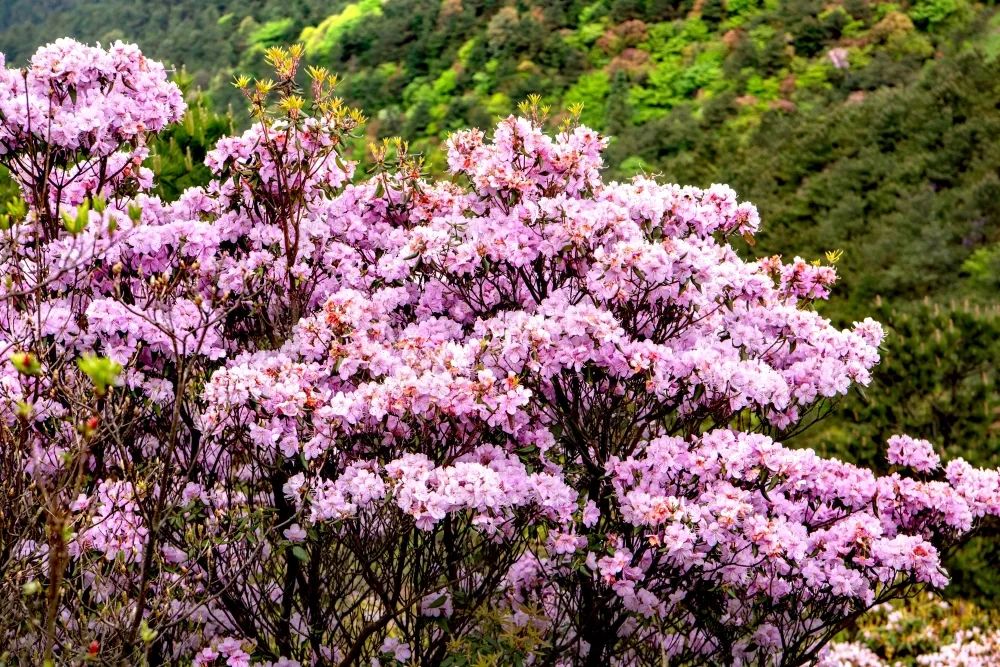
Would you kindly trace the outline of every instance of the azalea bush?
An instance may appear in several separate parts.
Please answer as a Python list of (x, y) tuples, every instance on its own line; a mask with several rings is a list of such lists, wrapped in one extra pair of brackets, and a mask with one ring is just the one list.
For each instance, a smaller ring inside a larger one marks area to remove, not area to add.
[(213, 180), (168, 203), (151, 194), (146, 142), (184, 114), (183, 98), (159, 65), (125, 44), (105, 50), (62, 39), (39, 50), (24, 70), (4, 69), (0, 81), (0, 160), (22, 189), (0, 218), (3, 273), (0, 342), (6, 360), (0, 378), (0, 644), (12, 662), (192, 663), (196, 665), (432, 664), (492, 659), (549, 664), (811, 664), (834, 636), (876, 605), (948, 583), (941, 556), (1000, 512), (997, 471), (940, 459), (931, 442), (898, 435), (887, 442), (887, 476), (779, 443), (824, 415), (853, 384), (868, 385), (884, 333), (872, 319), (839, 331), (810, 307), (836, 282), (835, 268), (796, 260), (743, 261), (728, 241), (737, 235), (752, 241), (759, 215), (724, 185), (701, 190), (637, 178), (624, 184), (601, 181), (603, 137), (569, 119), (554, 137), (545, 133), (537, 101), (498, 123), (489, 139), (479, 130), (458, 131), (448, 142), (449, 181), (428, 181), (402, 141), (378, 145), (366, 179), (340, 154), (365, 119), (334, 96), (332, 74), (309, 67), (307, 91), (297, 87), (302, 49), (269, 50), (276, 80), (238, 79), (256, 124), (241, 136), (222, 138), (205, 159)]
[(1000, 632), (996, 629), (1000, 622), (995, 611), (985, 610), (963, 601), (947, 602), (932, 594), (925, 594), (903, 601), (881, 605), (873, 609), (853, 628), (833, 642), (820, 663), (820, 667), (910, 667), (928, 665), (939, 667), (992, 667), (1000, 656)]
[(932, 667), (993, 667), (1000, 652), (1000, 631), (975, 628), (967, 631), (959, 631), (951, 642), (945, 643), (936, 650), (919, 656), (914, 661), (886, 661), (865, 645), (860, 643), (837, 643), (832, 645), (818, 664), (818, 667), (904, 667), (911, 664)]

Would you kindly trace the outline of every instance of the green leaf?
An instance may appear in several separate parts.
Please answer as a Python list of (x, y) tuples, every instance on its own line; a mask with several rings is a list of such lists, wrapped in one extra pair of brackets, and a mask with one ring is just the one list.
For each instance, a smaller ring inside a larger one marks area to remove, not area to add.
[(91, 379), (99, 396), (104, 395), (109, 387), (113, 386), (122, 369), (121, 365), (111, 359), (91, 354), (84, 354), (77, 362), (79, 369)]
[(21, 219), (25, 217), (27, 213), (27, 204), (23, 199), (17, 198), (9, 201), (6, 203), (7, 214), (16, 219)]
[(128, 209), (128, 215), (134, 224), (140, 221), (142, 213), (142, 210), (140, 206), (136, 204), (129, 204)]
[(154, 640), (157, 636), (158, 632), (149, 627), (147, 621), (143, 620), (140, 627), (140, 637), (143, 642), (148, 644)]
[(89, 215), (90, 209), (86, 202), (77, 207), (75, 216), (71, 215), (67, 212), (62, 212), (61, 216), (63, 220), (64, 228), (72, 235), (76, 235), (84, 231), (89, 221)]

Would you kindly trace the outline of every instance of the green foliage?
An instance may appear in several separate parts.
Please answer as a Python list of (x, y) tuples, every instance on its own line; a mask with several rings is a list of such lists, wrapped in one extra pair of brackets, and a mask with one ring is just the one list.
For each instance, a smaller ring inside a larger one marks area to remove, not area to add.
[(607, 73), (601, 70), (583, 74), (568, 90), (564, 99), (567, 104), (579, 103), (583, 104), (582, 122), (590, 126), (599, 127), (604, 126), (604, 107), (611, 88), (610, 79)]
[(145, 53), (165, 62), (168, 66), (188, 69), (195, 87), (211, 91), (216, 110), (223, 110), (229, 105), (241, 110), (244, 104), (238, 92), (228, 85), (236, 71), (248, 69), (263, 73), (263, 47), (276, 42), (296, 39), (305, 27), (317, 24), (345, 3), (326, 0), (297, 0), (293, 2), (275, 2), (271, 0), (220, 0), (216, 3), (185, 0), (157, 3), (130, 2), (125, 0), (95, 0), (84, 2), (65, 0), (8, 0), (0, 4), (0, 48), (9, 63), (23, 64), (39, 45), (67, 35), (86, 41), (108, 44), (117, 39), (137, 42)]
[(91, 354), (85, 354), (76, 361), (79, 368), (93, 383), (98, 396), (104, 396), (110, 387), (114, 385), (122, 370), (122, 366), (111, 359)]
[(983, 292), (990, 291), (1000, 292), (1000, 243), (982, 247), (974, 251), (962, 264), (962, 274), (966, 275), (976, 289)]
[(267, 22), (252, 32), (249, 38), (251, 44), (263, 47), (267, 47), (289, 41), (293, 37), (294, 21), (290, 18), (286, 18)]
[(83, 232), (87, 227), (89, 220), (90, 207), (87, 201), (78, 206), (74, 213), (63, 211), (61, 215), (63, 222), (63, 226), (68, 233), (75, 236)]
[[(449, 646), (448, 655), (441, 667), (497, 667), (506, 666), (521, 667), (530, 663), (529, 658), (537, 647), (544, 645), (544, 639), (538, 629), (541, 624), (532, 622), (521, 625), (512, 625), (494, 610), (483, 608), (477, 614), (475, 627), (476, 631), (456, 640)], [(527, 614), (532, 617), (541, 615), (539, 611), (527, 610)]]
[(958, 11), (961, 5), (961, 0), (918, 0), (914, 5), (911, 12), (912, 19), (917, 22), (923, 22), (932, 26), (942, 23)]
[(872, 613), (862, 619), (860, 623), (839, 635), (837, 641), (857, 641), (866, 645), (891, 664), (903, 667), (911, 667), (921, 664), (917, 657), (937, 652), (941, 646), (954, 642), (957, 632), (978, 629), (993, 629), (1000, 620), (995, 613), (964, 602), (946, 602), (931, 594), (924, 594), (899, 603), (881, 605)]
[(995, 62), (1000, 55), (1000, 13), (993, 15), (988, 24), (984, 38), (980, 44), (978, 44), (979, 52), (983, 54), (984, 58), (987, 62)]
[(212, 149), (219, 138), (234, 133), (234, 123), (232, 115), (215, 113), (207, 95), (192, 92), (189, 88), (190, 79), (182, 74), (178, 80), (186, 94), (188, 109), (180, 123), (171, 126), (152, 141), (150, 165), (156, 178), (156, 193), (168, 201), (173, 201), (187, 188), (206, 184), (210, 178), (210, 173), (204, 162), (207, 151)]
[(322, 59), (330, 55), (342, 36), (354, 26), (359, 24), (366, 16), (381, 14), (381, 0), (362, 0), (348, 4), (341, 12), (329, 16), (314, 27), (310, 26), (303, 29), (300, 40), (305, 44), (307, 54), (311, 57)]

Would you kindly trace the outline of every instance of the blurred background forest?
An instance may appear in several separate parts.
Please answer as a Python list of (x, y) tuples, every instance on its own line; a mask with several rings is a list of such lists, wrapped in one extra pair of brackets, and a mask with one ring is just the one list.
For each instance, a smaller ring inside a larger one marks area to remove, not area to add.
[[(842, 250), (840, 286), (822, 312), (841, 325), (870, 314), (886, 324), (889, 335), (874, 385), (835, 405), (830, 416), (796, 439), (796, 443), (885, 470), (884, 440), (900, 431), (933, 440), (945, 456), (962, 456), (978, 465), (1000, 466), (1000, 140), (1000, 10), (995, 4), (958, 0), (548, 0), (282, 0), (135, 2), (131, 0), (3, 0), (0, 4), (0, 48), (9, 64), (22, 64), (38, 46), (63, 35), (91, 41), (134, 40), (147, 54), (174, 66), (192, 106), (184, 122), (157, 141), (153, 163), (167, 199), (208, 176), (200, 161), (217, 137), (247, 124), (242, 102), (231, 83), (234, 73), (265, 74), (264, 51), (270, 45), (303, 42), (310, 64), (324, 65), (342, 75), (340, 94), (369, 114), (368, 138), (401, 135), (426, 155), (429, 172), (444, 170), (440, 145), (451, 131), (471, 125), (486, 129), (530, 94), (538, 92), (555, 113), (582, 102), (582, 121), (613, 137), (606, 159), (609, 178), (626, 178), (641, 171), (686, 184), (728, 183), (760, 209), (765, 228), (749, 254), (819, 259), (828, 251)], [(952, 557), (953, 595), (1000, 607), (1000, 546), (994, 532)]]

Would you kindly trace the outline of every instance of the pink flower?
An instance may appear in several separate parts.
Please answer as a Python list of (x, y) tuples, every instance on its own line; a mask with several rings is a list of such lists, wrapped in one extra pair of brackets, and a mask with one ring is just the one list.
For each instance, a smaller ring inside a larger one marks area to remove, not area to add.
[(840, 69), (847, 69), (849, 66), (847, 49), (841, 47), (837, 47), (829, 50), (827, 53), (828, 58), (835, 68)]
[(284, 536), (289, 540), (293, 542), (301, 542), (306, 538), (307, 532), (303, 529), (302, 529), (298, 523), (294, 523), (283, 531)]
[(928, 472), (939, 467), (940, 459), (934, 451), (933, 445), (929, 441), (916, 439), (903, 435), (896, 435), (888, 438), (888, 459), (891, 464), (909, 467), (920, 472)]
[(450, 594), (446, 591), (440, 591), (440, 592), (428, 594), (421, 601), (421, 612), (424, 616), (433, 617), (450, 617), (453, 612), (452, 599)]
[(220, 654), (215, 651), (206, 647), (197, 653), (193, 661), (194, 667), (202, 667), (213, 664), (215, 660)]
[(387, 637), (383, 642), (380, 648), (381, 653), (388, 656), (397, 661), (403, 663), (407, 662), (411, 656), (411, 650), (408, 644), (393, 637)]

